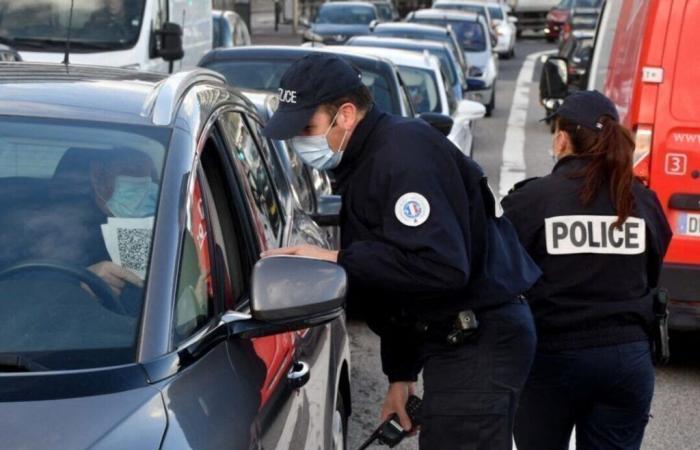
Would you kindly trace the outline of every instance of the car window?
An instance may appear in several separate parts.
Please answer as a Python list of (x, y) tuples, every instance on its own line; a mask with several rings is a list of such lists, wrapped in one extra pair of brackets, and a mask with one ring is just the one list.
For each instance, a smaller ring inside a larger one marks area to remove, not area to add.
[(187, 221), (187, 229), (182, 245), (182, 251), (178, 275), (178, 284), (174, 312), (174, 343), (179, 344), (207, 323), (214, 315), (213, 254), (213, 247), (210, 215), (215, 212), (208, 210), (206, 198), (211, 196), (208, 184), (201, 170), (197, 176), (188, 202)]
[(399, 69), (402, 78), (405, 84), (417, 113), (433, 112), (442, 113), (442, 108), (437, 87), (437, 81), (434, 77), (434, 72), (428, 69), (423, 69), (405, 66), (400, 66)]
[(246, 194), (250, 199), (254, 214), (253, 218), (263, 240), (262, 244), (264, 248), (273, 247), (279, 243), (281, 237), (283, 224), (281, 211), (275, 188), (259, 148), (241, 114), (236, 112), (229, 112), (223, 114), (219, 120), (219, 124), (225, 141), (241, 172), (241, 176), (244, 180)]
[[(108, 366), (133, 362), (144, 295), (143, 287), (149, 272), (151, 245), (162, 170), (171, 131), (163, 128), (83, 121), (8, 117), (0, 116), (0, 276), (0, 353), (20, 354), (53, 370)], [(117, 282), (112, 274), (117, 272), (125, 283)]]
[(493, 20), (503, 20), (504, 16), (503, 11), (500, 6), (496, 5), (493, 5), (488, 7), (489, 8), (489, 12)]
[(324, 4), (320, 9), (314, 23), (321, 24), (336, 24), (359, 25), (369, 25), (372, 21), (377, 19), (374, 7), (356, 6), (337, 4)]
[(281, 143), (288, 157), (291, 171), (291, 178), (294, 194), (301, 207), (305, 212), (310, 213), (315, 212), (315, 198), (309, 174), (303, 162), (299, 157), (296, 151), (294, 151), (290, 142)]
[[(209, 69), (219, 72), (227, 79), (228, 83), (242, 89), (248, 89), (277, 92), (283, 74), (291, 64), (292, 60), (270, 60), (241, 59), (237, 60), (218, 61), (205, 66)], [(358, 67), (362, 75), (363, 83), (368, 87), (380, 109), (395, 114), (400, 114), (399, 105), (392, 92), (390, 81), (383, 71), (371, 70), (365, 67)], [(371, 60), (369, 65), (374, 66), (375, 62)]]
[(465, 20), (429, 19), (419, 18), (412, 20), (417, 23), (442, 26), (450, 26), (454, 32), (464, 51), (485, 51), (487, 47), (487, 35), (480, 22)]
[(391, 5), (387, 3), (375, 3), (375, 6), (377, 9), (381, 20), (386, 21), (393, 21), (393, 14)]

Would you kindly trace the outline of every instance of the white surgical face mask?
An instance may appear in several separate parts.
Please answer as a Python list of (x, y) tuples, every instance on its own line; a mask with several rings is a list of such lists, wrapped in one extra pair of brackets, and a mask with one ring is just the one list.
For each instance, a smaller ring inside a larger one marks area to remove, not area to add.
[(106, 205), (115, 217), (134, 218), (150, 217), (155, 213), (158, 190), (158, 185), (149, 177), (116, 176), (114, 184), (114, 190), (112, 196), (106, 203)]
[(337, 167), (340, 163), (344, 152), (341, 150), (347, 136), (347, 130), (343, 136), (338, 151), (333, 151), (330, 146), (327, 140), (327, 135), (333, 127), (339, 113), (339, 110), (333, 119), (328, 129), (324, 134), (311, 136), (296, 136), (291, 139), (292, 145), (294, 149), (303, 161), (312, 167), (321, 170), (328, 170)]

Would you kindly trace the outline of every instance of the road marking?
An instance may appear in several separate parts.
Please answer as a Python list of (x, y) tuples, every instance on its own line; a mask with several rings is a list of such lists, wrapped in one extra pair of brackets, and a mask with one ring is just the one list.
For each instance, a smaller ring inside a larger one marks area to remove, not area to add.
[(517, 79), (502, 152), (502, 162), (499, 183), (499, 193), (501, 197), (505, 196), (513, 185), (526, 178), (526, 167), (524, 155), (525, 135), (525, 129), (530, 96), (530, 88), (537, 59), (545, 55), (556, 53), (555, 49), (530, 54), (526, 57)]

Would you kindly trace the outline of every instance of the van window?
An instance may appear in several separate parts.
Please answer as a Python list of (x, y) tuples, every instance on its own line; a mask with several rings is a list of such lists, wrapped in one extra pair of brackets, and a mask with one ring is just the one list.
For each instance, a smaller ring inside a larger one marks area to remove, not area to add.
[(683, 21), (676, 60), (672, 99), (671, 104), (672, 113), (677, 119), (688, 120), (697, 120), (700, 115), (697, 108), (700, 103), (700, 90), (694, 87), (699, 79), (700, 55), (696, 47), (700, 37), (700, 30), (698, 26), (700, 19), (700, 3), (688, 1), (686, 5), (686, 9), (683, 15)]

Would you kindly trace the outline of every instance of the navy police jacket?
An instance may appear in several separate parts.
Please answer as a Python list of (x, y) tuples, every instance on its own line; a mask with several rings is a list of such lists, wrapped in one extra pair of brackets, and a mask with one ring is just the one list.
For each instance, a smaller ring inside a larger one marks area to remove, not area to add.
[(609, 184), (601, 186), (591, 205), (583, 206), (578, 197), (584, 181), (583, 174), (590, 160), (584, 157), (569, 156), (558, 161), (551, 175), (522, 183), (502, 201), (507, 216), (515, 226), (524, 246), (543, 271), (543, 276), (529, 292), (528, 297), (536, 322), (539, 349), (547, 351), (571, 350), (646, 340), (653, 317), (653, 289), (657, 284), (662, 264), (672, 233), (655, 193), (636, 180), (632, 190), (635, 201), (634, 213), (619, 229), (614, 226), (617, 216), (610, 197)]
[(339, 193), (342, 197), (341, 223), (342, 243), (337, 262), (345, 268), (349, 276), (348, 305), (363, 311), (371, 328), (380, 335), (383, 369), (391, 381), (414, 381), (421, 369), (418, 355), (419, 341), (389, 325), (392, 317), (402, 314), (428, 321), (451, 320), (460, 310), (488, 308), (507, 302), (530, 287), (540, 275), (540, 271), (521, 246), (514, 228), (506, 219), (497, 217), (500, 208), (489, 188), (482, 169), (435, 129), (422, 120), (401, 118), (380, 112), (375, 106), (367, 114), (353, 132), (340, 165), (334, 172)]

